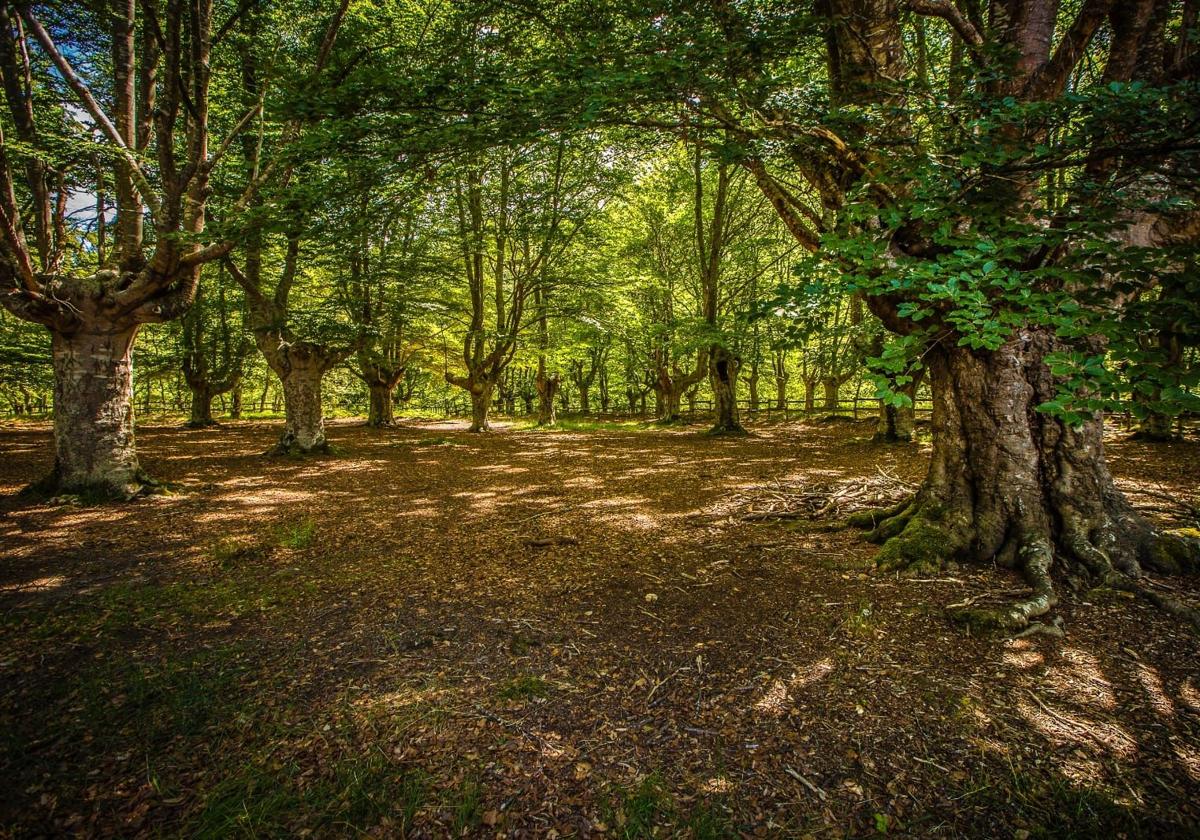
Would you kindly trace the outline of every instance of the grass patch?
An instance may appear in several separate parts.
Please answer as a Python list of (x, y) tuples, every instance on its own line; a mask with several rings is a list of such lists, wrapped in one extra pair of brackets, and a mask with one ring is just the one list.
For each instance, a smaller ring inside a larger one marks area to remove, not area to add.
[[(415, 439), (409, 443), (414, 447), (428, 447), (451, 446), (457, 446), (461, 445), (451, 438), (443, 435)], [(400, 444), (405, 442), (396, 442)]]
[(638, 420), (617, 420), (578, 418), (559, 418), (554, 425), (546, 426), (540, 426), (534, 421), (526, 421), (516, 427), (523, 431), (552, 432), (640, 431), (649, 431), (655, 428), (655, 423)]
[(497, 688), (496, 695), (499, 699), (511, 701), (516, 700), (525, 700), (544, 697), (550, 693), (551, 688), (550, 684), (541, 678), (533, 675), (522, 675), (503, 683)]
[(317, 528), (315, 521), (307, 517), (294, 523), (285, 524), (277, 527), (275, 533), (278, 544), (282, 547), (295, 550), (301, 550), (309, 547), (313, 542)]
[(449, 792), (447, 804), (450, 812), (451, 824), (451, 836), (458, 837), (479, 827), (483, 813), (483, 788), (477, 778), (469, 777)]
[(1058, 773), (1035, 774), (1010, 764), (1008, 772), (992, 774), (985, 771), (966, 782), (962, 801), (990, 813), (1004, 813), (1010, 816), (1010, 822), (1028, 831), (1030, 840), (1088, 840), (1099, 837), (1120, 837), (1129, 840), (1153, 840), (1161, 837), (1180, 836), (1181, 824), (1172, 821), (1173, 813), (1147, 810), (1140, 805), (1118, 801), (1118, 797), (1127, 795), (1100, 787), (1082, 787)]
[(389, 836), (404, 836), (412, 826), (417, 813), (429, 798), (429, 778), (421, 771), (398, 767), (380, 752), (372, 751), (366, 754), (343, 757), (316, 777), (305, 780), (300, 775), (302, 768), (292, 762), (267, 768), (259, 764), (248, 765), (221, 779), (206, 795), (183, 835), (199, 838), (260, 837), (293, 837), (303, 831), (319, 836), (355, 836), (385, 826)]
[(623, 840), (636, 840), (653, 837), (657, 826), (661, 823), (673, 823), (675, 815), (675, 805), (658, 772), (647, 776), (632, 790), (616, 787), (612, 788), (606, 802), (602, 803), (601, 812), (604, 820), (614, 832), (614, 836)]

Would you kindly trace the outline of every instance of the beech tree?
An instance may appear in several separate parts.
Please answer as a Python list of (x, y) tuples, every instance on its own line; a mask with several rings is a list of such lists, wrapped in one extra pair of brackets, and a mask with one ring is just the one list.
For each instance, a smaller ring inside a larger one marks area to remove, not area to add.
[[(1053, 0), (1007, 0), (982, 8), (945, 2), (830, 0), (804, 27), (824, 42), (828, 73), (826, 106), (811, 115), (772, 106), (755, 89), (752, 102), (736, 102), (715, 91), (700, 107), (745, 140), (746, 162), (798, 241), (838, 267), (840, 275), (890, 330), (926, 345), (923, 357), (934, 394), (933, 453), (929, 474), (916, 497), (895, 509), (860, 518), (884, 544), (876, 560), (882, 569), (930, 570), (952, 560), (993, 561), (1023, 570), (1033, 595), (1003, 608), (966, 610), (963, 618), (984, 625), (1018, 630), (1057, 602), (1051, 572), (1057, 561), (1069, 577), (1089, 576), (1163, 600), (1132, 583), (1144, 566), (1167, 572), (1196, 566), (1196, 543), (1157, 531), (1135, 512), (1114, 485), (1104, 462), (1101, 417), (1113, 371), (1103, 363), (1109, 336), (1130, 329), (1112, 315), (1187, 261), (1200, 228), (1189, 198), (1196, 182), (1195, 155), (1180, 138), (1196, 115), (1192, 32), (1185, 26), (1171, 34), (1173, 3), (1150, 1), (1126, 4), (1086, 0), (1070, 15)], [(946, 68), (944, 91), (925, 88), (905, 58), (902, 8), (943, 20), (961, 61)], [(711, 21), (726, 37), (748, 44), (761, 24), (722, 6)], [(767, 157), (776, 170), (804, 182), (801, 194), (760, 164)], [(760, 70), (746, 64), (724, 79), (742, 83)], [(1056, 180), (1053, 201), (1047, 201), (1047, 172), (1067, 175)]]
[[(72, 41), (72, 29), (61, 32), (62, 48), (31, 6), (5, 3), (0, 9), (0, 72), (14, 135), (0, 140), (0, 291), (7, 311), (50, 330), (54, 371), (55, 467), (45, 486), (62, 491), (94, 490), (118, 496), (136, 495), (152, 483), (140, 468), (134, 439), (131, 350), (141, 325), (177, 319), (192, 304), (203, 264), (221, 256), (224, 245), (204, 238), (210, 178), (236, 135), (254, 115), (254, 108), (229, 124), (224, 142), (211, 150), (209, 97), (214, 43), (212, 2), (164, 5), (154, 0), (121, 0), (100, 9), (69, 3), (66, 20), (103, 34), (103, 39)], [(113, 191), (117, 215), (110, 235), (101, 223), (96, 238), (87, 243), (66, 219), (72, 193), (77, 190)], [(94, 144), (87, 136), (93, 129), (100, 137)]]
[(215, 288), (197, 290), (195, 302), (182, 319), (181, 352), (184, 379), (191, 393), (191, 405), (187, 427), (202, 428), (217, 424), (212, 415), (212, 399), (236, 391), (241, 386), (249, 343), (242, 324), (244, 314), (239, 306), (232, 305), (229, 284), (220, 270), (217, 280), (209, 285)]
[[(516, 354), (522, 334), (529, 325), (528, 310), (537, 295), (537, 322), (541, 331), (550, 290), (561, 280), (560, 271), (574, 242), (598, 211), (616, 173), (598, 160), (596, 139), (585, 137), (575, 140), (560, 136), (510, 149), (493, 151), (486, 162), (472, 161), (454, 175), (452, 200), (457, 222), (456, 237), (469, 296), (469, 323), (462, 346), (463, 374), (446, 373), (446, 381), (468, 392), (472, 407), (471, 432), (488, 430), (488, 410), (501, 376)], [(543, 374), (538, 381), (548, 382)]]

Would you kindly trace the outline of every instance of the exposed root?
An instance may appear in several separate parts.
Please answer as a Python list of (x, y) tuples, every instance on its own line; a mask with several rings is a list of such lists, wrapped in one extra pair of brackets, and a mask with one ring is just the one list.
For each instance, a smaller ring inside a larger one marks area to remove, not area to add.
[(268, 456), (291, 457), (304, 457), (318, 455), (326, 455), (335, 454), (333, 449), (327, 441), (323, 441), (315, 446), (308, 448), (303, 448), (293, 440), (283, 439), (264, 454)]
[(907, 575), (936, 574), (965, 548), (965, 542), (958, 530), (939, 518), (937, 507), (928, 505), (917, 508), (914, 504), (914, 511), (905, 513), (907, 520), (899, 532), (884, 543), (876, 556), (877, 569), (884, 572), (901, 572)]
[(1031, 619), (1044, 615), (1054, 607), (1058, 601), (1051, 576), (1053, 560), (1053, 549), (1046, 536), (1036, 533), (1027, 533), (1022, 539), (1019, 551), (1024, 576), (1034, 592), (1028, 598), (997, 608), (966, 608), (949, 612), (952, 618), (978, 630), (1011, 632), (1027, 630), (1031, 625)]
[(1143, 562), (1152, 570), (1165, 574), (1192, 574), (1200, 572), (1200, 532), (1195, 529), (1180, 529), (1172, 532), (1156, 532), (1149, 538), (1145, 548)]
[(875, 529), (884, 521), (897, 516), (912, 506), (916, 495), (910, 495), (897, 503), (889, 506), (870, 508), (855, 512), (846, 517), (844, 521), (844, 526), (868, 529)]
[(715, 425), (706, 434), (713, 437), (746, 437), (750, 434), (745, 428), (739, 425), (731, 426)]
[(21, 497), (36, 503), (45, 502), (67, 504), (81, 504), (87, 506), (129, 502), (147, 496), (166, 492), (166, 487), (140, 469), (125, 482), (118, 484), (98, 482), (79, 485), (63, 483), (56, 469), (44, 478), (25, 487), (20, 493)]
[(912, 503), (903, 508), (893, 515), (880, 522), (865, 537), (869, 542), (881, 544), (902, 533), (919, 509), (918, 504)]

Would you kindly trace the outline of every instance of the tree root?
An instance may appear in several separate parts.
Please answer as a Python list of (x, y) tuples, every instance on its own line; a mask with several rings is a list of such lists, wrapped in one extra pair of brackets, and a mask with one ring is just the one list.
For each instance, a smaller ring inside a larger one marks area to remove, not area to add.
[[(959, 532), (948, 523), (939, 519), (937, 507), (925, 506), (918, 509), (914, 506), (914, 510), (904, 512), (876, 527), (875, 534), (887, 523), (887, 532), (897, 528), (899, 532), (887, 539), (876, 556), (877, 570), (885, 572), (900, 572), (907, 575), (934, 574), (941, 571), (947, 563), (951, 563), (965, 546), (965, 542)], [(896, 519), (904, 520), (895, 526), (890, 525)]]
[(908, 509), (913, 504), (915, 497), (910, 497), (888, 507), (866, 509), (849, 514), (842, 524), (846, 527), (854, 527), (866, 529), (876, 529), (881, 522), (896, 516)]
[(713, 437), (745, 437), (750, 435), (749, 431), (740, 425), (734, 426), (727, 426), (715, 425), (705, 433)]
[(1013, 632), (1023, 631), (1033, 626), (1030, 620), (1049, 612), (1058, 602), (1051, 575), (1054, 553), (1048, 538), (1037, 533), (1028, 533), (1022, 539), (1019, 553), (1025, 578), (1033, 590), (1033, 594), (1029, 597), (998, 608), (966, 608), (949, 611), (950, 617), (977, 630)]

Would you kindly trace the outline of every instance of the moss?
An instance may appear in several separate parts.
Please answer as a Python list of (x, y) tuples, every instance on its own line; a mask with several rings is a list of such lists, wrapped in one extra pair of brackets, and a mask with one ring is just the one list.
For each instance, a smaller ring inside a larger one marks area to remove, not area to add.
[(876, 567), (882, 571), (900, 571), (910, 574), (933, 573), (939, 571), (944, 563), (951, 555), (956, 542), (947, 529), (929, 520), (922, 511), (921, 515), (910, 520), (902, 532), (885, 542), (876, 556)]
[(1195, 529), (1180, 529), (1155, 536), (1149, 543), (1146, 550), (1146, 564), (1156, 571), (1168, 574), (1177, 574), (1194, 571), (1200, 568), (1200, 539), (1196, 535), (1200, 535)]

